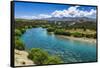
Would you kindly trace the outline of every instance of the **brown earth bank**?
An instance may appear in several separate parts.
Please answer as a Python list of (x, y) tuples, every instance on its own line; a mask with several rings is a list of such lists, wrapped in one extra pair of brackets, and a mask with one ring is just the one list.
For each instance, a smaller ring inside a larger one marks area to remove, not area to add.
[(57, 37), (66, 38), (67, 39), (80, 41), (92, 43), (96, 43), (96, 39), (87, 38), (83, 37), (84, 38), (78, 38), (70, 36), (71, 37), (62, 35), (57, 35)]
[(28, 52), (24, 51), (22, 51), (15, 49), (15, 59), (14, 57), (15, 61), (15, 66), (22, 66), (31, 65), (35, 65), (33, 61), (27, 58), (28, 54)]

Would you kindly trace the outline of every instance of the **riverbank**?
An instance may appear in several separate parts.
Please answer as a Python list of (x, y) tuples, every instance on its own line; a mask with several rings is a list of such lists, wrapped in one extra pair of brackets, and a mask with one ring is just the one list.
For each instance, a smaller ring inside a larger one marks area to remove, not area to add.
[(84, 38), (78, 38), (70, 36), (58, 35), (57, 36), (57, 37), (66, 38), (67, 39), (80, 41), (92, 43), (96, 43), (96, 39), (92, 39), (83, 37)]
[(31, 65), (35, 65), (33, 61), (27, 58), (28, 54), (28, 52), (24, 51), (22, 51), (15, 49), (15, 66), (20, 66)]

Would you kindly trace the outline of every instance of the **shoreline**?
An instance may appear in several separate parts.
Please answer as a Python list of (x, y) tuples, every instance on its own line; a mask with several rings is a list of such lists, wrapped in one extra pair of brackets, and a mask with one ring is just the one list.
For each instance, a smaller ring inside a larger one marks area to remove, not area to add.
[(96, 39), (85, 38), (85, 37), (80, 38), (69, 36), (59, 35), (57, 35), (55, 36), (59, 37), (67, 39), (80, 41), (92, 43), (96, 43)]
[(29, 59), (28, 59), (27, 55), (28, 57), (28, 52), (24, 50), (23, 51), (15, 49), (14, 51), (15, 53), (15, 57), (14, 58), (15, 62), (15, 66), (24, 66), (31, 65), (35, 65), (33, 61)]

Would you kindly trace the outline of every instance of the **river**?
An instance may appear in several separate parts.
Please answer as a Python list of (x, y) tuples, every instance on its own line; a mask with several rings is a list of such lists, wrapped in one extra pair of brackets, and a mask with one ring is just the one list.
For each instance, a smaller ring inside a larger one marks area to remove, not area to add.
[(65, 63), (80, 62), (87, 62), (91, 61), (89, 62), (94, 61), (95, 63), (96, 59), (96, 45), (95, 43), (91, 43), (80, 41), (69, 39), (62, 38), (55, 35), (51, 33), (48, 33), (46, 29), (44, 28), (38, 27), (40, 28), (37, 28), (27, 29), (25, 33), (21, 36), (21, 38), (25, 44), (25, 45), (27, 49), (36, 48), (41, 48), (45, 50), (51, 55), (56, 55), (60, 57), (61, 57), (61, 58), (64, 62)]

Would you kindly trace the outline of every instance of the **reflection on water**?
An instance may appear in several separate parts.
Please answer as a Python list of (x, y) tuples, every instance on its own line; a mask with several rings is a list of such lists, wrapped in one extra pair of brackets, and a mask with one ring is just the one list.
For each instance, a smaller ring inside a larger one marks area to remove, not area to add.
[(76, 41), (74, 40), (61, 38), (57, 36), (52, 33), (49, 33), (45, 30), (47, 29), (39, 28), (31, 28), (33, 29), (28, 29), (22, 36), (21, 38), (24, 42), (26, 46), (26, 48), (40, 48), (44, 49), (50, 53), (48, 54), (51, 54), (55, 55), (60, 56), (65, 63), (76, 62), (85, 62), (92, 61), (96, 61), (96, 44), (79, 41)]

